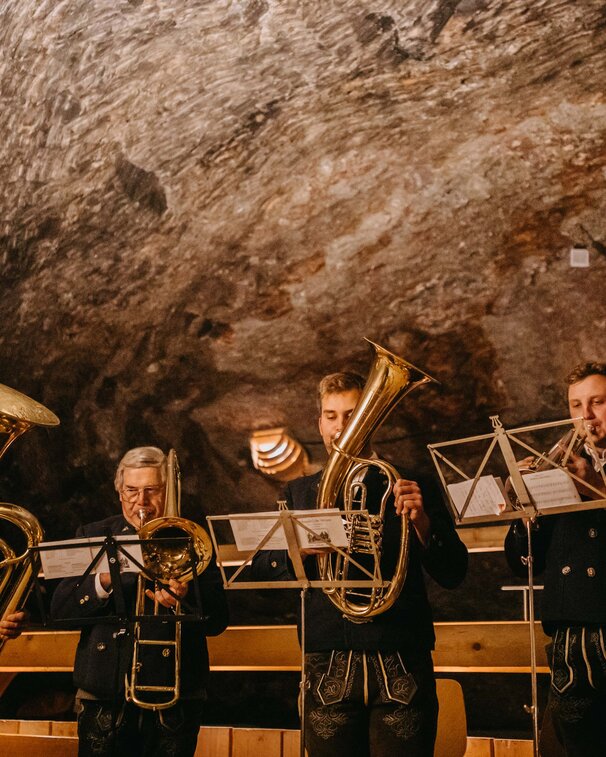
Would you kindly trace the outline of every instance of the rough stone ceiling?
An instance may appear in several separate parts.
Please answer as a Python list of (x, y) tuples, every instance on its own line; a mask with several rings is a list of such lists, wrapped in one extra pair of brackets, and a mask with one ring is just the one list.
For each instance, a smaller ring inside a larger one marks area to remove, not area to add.
[[(59, 414), (64, 425), (54, 432), (32, 432), (10, 451), (8, 489), (46, 515), (59, 499), (72, 505), (62, 527), (88, 517), (88, 493), (98, 491), (100, 515), (114, 508), (105, 480), (125, 447), (150, 441), (180, 451), (189, 494), (200, 493), (208, 512), (268, 504), (276, 492), (250, 470), (246, 448), (250, 428), (285, 422), (304, 442), (316, 441), (314, 386), (321, 373), (343, 367), (368, 368), (370, 354), (361, 338), (369, 336), (439, 377), (444, 386), (407, 399), (390, 420), (390, 438), (409, 435), (415, 443), (391, 444), (388, 454), (426, 460), (422, 444), (487, 429), (487, 414), (500, 411), (508, 424), (561, 417), (560, 377), (578, 360), (603, 356), (606, 221), (604, 217), (606, 8), (605, 2), (444, 0), (311, 2), (304, 0), (201, 1), (4, 0), (0, 5), (0, 140), (2, 382), (34, 396)], [(568, 251), (573, 244), (589, 248), (590, 268), (570, 268)]]

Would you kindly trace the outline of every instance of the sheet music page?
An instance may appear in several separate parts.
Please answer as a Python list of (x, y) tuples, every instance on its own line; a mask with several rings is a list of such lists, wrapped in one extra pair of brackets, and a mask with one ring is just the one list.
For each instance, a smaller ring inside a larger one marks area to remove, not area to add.
[[(472, 497), (463, 518), (491, 515), (499, 515), (505, 508), (505, 497), (501, 480), (489, 475), (479, 477)], [(461, 514), (475, 479), (469, 479), (458, 483), (448, 485), (448, 490), (458, 514)]]
[(564, 470), (557, 468), (533, 473), (523, 474), (523, 479), (530, 496), (538, 509), (567, 505), (581, 502), (581, 498), (573, 481)]
[[(318, 548), (334, 546), (346, 547), (348, 542), (341, 511), (334, 508), (311, 511), (294, 511), (301, 520), (297, 524), (297, 537), (300, 547)], [(310, 533), (300, 523), (302, 523), (314, 533)]]
[[(296, 527), (298, 542), (301, 547), (346, 546), (347, 541), (340, 510), (332, 508), (323, 510), (309, 510), (289, 511), (305, 523), (306, 527), (315, 533), (310, 533), (297, 522)], [(237, 549), (244, 552), (248, 552), (257, 550), (262, 540), (280, 518), (278, 512), (252, 514), (248, 517), (239, 517), (229, 518)], [(263, 546), (262, 550), (278, 550), (287, 549), (287, 541), (281, 525)]]
[[(244, 552), (255, 551), (263, 539), (275, 524), (279, 517), (279, 512), (253, 514), (250, 518), (228, 518), (233, 533), (237, 549)], [(263, 547), (263, 550), (278, 550), (287, 549), (287, 542), (281, 525)]]
[[(104, 543), (104, 537), (94, 537), (48, 542), (42, 542), (39, 547), (54, 547), (54, 549), (40, 551), (40, 557), (45, 579), (51, 579), (82, 575), (102, 548)], [(142, 563), (142, 556), (140, 543), (124, 546), (129, 555), (119, 551), (118, 556), (121, 572), (138, 572), (139, 568), (132, 561), (129, 556)], [(109, 572), (109, 568), (106, 554), (91, 572)], [(114, 537), (118, 542), (131, 540), (138, 537), (131, 535)]]

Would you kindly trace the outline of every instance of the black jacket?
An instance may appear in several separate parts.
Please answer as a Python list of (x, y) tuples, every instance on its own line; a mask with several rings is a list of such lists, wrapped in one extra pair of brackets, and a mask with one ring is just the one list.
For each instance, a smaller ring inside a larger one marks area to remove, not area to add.
[[(121, 627), (110, 620), (83, 626), (76, 654), (74, 669), (74, 684), (99, 698), (111, 698), (123, 692), (125, 673), (129, 673), (132, 653), (132, 637), (130, 632), (125, 636), (115, 634)], [(203, 612), (207, 619), (202, 622), (182, 622), (182, 641), (181, 688), (183, 696), (202, 695), (208, 675), (209, 666), (206, 636), (218, 635), (226, 628), (228, 620), (227, 606), (219, 571), (213, 561), (197, 580), (200, 588)], [(98, 600), (94, 586), (95, 576), (91, 575), (79, 584), (80, 578), (69, 578), (62, 581), (54, 593), (51, 605), (51, 615), (56, 619), (107, 618), (115, 613), (113, 594), (106, 600)], [(79, 528), (76, 537), (89, 537), (137, 533), (121, 514)], [(134, 612), (137, 574), (125, 572), (122, 576), (128, 612)], [(155, 676), (162, 676), (162, 658), (157, 653), (151, 665)], [(193, 603), (194, 592), (190, 589), (186, 599)], [(150, 635), (154, 635), (158, 628), (156, 624)], [(171, 673), (167, 671), (167, 680), (171, 681)]]
[[(411, 525), (410, 532), (410, 550), (407, 576), (399, 597), (391, 608), (365, 623), (355, 623), (344, 617), (321, 590), (309, 590), (306, 608), (306, 651), (352, 650), (381, 651), (433, 650), (435, 639), (431, 611), (426, 592), (423, 569), (443, 587), (453, 588), (460, 584), (466, 574), (468, 558), (466, 546), (459, 539), (439, 492), (429, 481), (419, 482), (422, 490), (425, 509), (431, 521), (431, 536), (427, 548), (422, 547)], [(252, 567), (254, 578), (268, 580), (288, 580), (294, 577), (287, 553), (283, 551), (263, 551), (254, 558)], [(312, 509), (316, 507), (316, 498), (321, 472), (290, 482), (286, 487), (284, 495), (290, 509)], [(385, 563), (394, 562), (399, 550), (400, 519), (395, 513), (392, 499), (387, 505), (387, 514), (384, 532), (384, 547)], [(309, 579), (317, 578), (316, 560), (310, 557), (304, 562)], [(377, 496), (370, 485), (367, 503), (371, 503)], [(377, 487), (383, 492), (383, 481), (377, 481)], [(385, 570), (384, 575), (388, 578), (392, 575)]]
[[(551, 635), (558, 626), (599, 624), (606, 625), (606, 512), (603, 508), (556, 515), (541, 516), (532, 531), (532, 543), (534, 570), (535, 575), (544, 574), (544, 588), (541, 600), (541, 617), (545, 632)], [(509, 529), (505, 542), (505, 552), (510, 566), (515, 574), (523, 577), (527, 576), (527, 569), (521, 558), (527, 557), (527, 534), (522, 522), (516, 521)]]

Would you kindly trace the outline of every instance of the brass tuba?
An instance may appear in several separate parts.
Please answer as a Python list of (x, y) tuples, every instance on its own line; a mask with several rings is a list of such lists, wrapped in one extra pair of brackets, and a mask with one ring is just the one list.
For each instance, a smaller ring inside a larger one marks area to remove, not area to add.
[[(20, 529), (25, 539), (25, 550), (20, 554), (16, 554), (13, 546), (4, 540), (0, 540), (0, 615), (2, 619), (20, 609), (25, 603), (33, 584), (33, 579), (39, 568), (38, 556), (32, 556), (31, 548), (36, 546), (43, 540), (43, 533), (40, 523), (29, 511), (17, 505), (3, 502), (0, 506), (0, 520), (8, 521)], [(0, 447), (0, 459), (14, 441), (33, 426), (56, 426), (60, 422), (56, 415), (39, 403), (11, 388), (0, 384), (0, 433), (8, 435)], [(0, 640), (0, 651), (3, 646), (5, 640)]]
[[(140, 514), (142, 526), (139, 530), (145, 571), (139, 574), (136, 601), (136, 616), (142, 616), (145, 612), (145, 600), (149, 582), (156, 588), (158, 584), (168, 584), (170, 580), (189, 581), (201, 574), (208, 566), (212, 557), (212, 545), (209, 535), (201, 525), (180, 516), (180, 472), (176, 452), (171, 448), (168, 457), (164, 515), (144, 524), (144, 514)], [(175, 620), (174, 639), (143, 638), (141, 622), (136, 621), (133, 630), (133, 653), (130, 678), (126, 676), (125, 689), (126, 700), (131, 701), (143, 709), (160, 710), (173, 706), (180, 698), (181, 666), (181, 620)], [(140, 677), (145, 674), (142, 647), (162, 647), (162, 656), (167, 659), (173, 655), (173, 678), (171, 684), (142, 682)], [(190, 547), (196, 552), (196, 567), (194, 572)], [(159, 603), (154, 600), (154, 615), (160, 617)], [(178, 601), (173, 611), (177, 617), (182, 612)]]
[[(375, 351), (375, 358), (360, 398), (341, 436), (335, 441), (319, 485), (317, 504), (318, 508), (335, 508), (342, 499), (348, 537), (347, 555), (356, 560), (365, 560), (364, 555), (374, 555), (374, 565), (369, 571), (386, 585), (367, 589), (337, 588), (323, 589), (333, 603), (349, 620), (364, 622), (389, 609), (398, 597), (406, 577), (409, 547), (409, 518), (401, 517), (400, 548), (394, 572), (390, 580), (382, 579), (380, 567), (386, 506), (398, 474), (394, 467), (385, 461), (358, 457), (379, 427), (401, 399), (414, 389), (435, 379), (406, 361), (367, 339)], [(379, 512), (370, 514), (368, 524), (356, 514), (356, 510), (365, 509), (365, 486), (358, 481), (364, 472), (373, 467), (379, 468), (387, 478), (388, 483), (381, 500)], [(318, 564), (321, 581), (347, 581), (350, 568), (350, 559), (338, 553), (318, 556)]]

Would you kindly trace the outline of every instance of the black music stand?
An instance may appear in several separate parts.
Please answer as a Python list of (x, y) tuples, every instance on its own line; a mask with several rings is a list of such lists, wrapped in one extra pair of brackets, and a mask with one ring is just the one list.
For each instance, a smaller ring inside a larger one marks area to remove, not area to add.
[[(307, 678), (305, 660), (305, 607), (307, 592), (310, 588), (333, 589), (366, 588), (385, 588), (386, 582), (353, 559), (341, 547), (331, 545), (331, 549), (347, 557), (350, 563), (366, 575), (369, 579), (336, 581), (310, 580), (306, 574), (300, 552), (299, 536), (302, 532), (310, 535), (312, 542), (330, 543), (327, 533), (319, 532), (305, 523), (306, 519), (319, 517), (320, 512), (328, 513), (332, 511), (307, 510), (303, 511), (289, 511), (285, 502), (280, 502), (278, 512), (236, 514), (221, 516), (208, 516), (207, 520), (211, 537), (226, 590), (245, 589), (300, 589), (301, 625), (301, 642), (300, 715), (301, 724), (300, 737), (300, 756), (305, 757), (305, 694), (309, 686)], [(267, 520), (273, 522), (254, 548), (246, 552), (244, 560), (231, 578), (227, 577), (213, 523), (234, 520)], [(286, 548), (296, 576), (295, 580), (277, 581), (259, 581), (237, 580), (246, 567), (250, 566), (255, 555), (264, 549), (274, 535), (282, 529), (286, 542)], [(369, 513), (365, 510), (357, 510), (354, 515), (369, 523)], [(370, 529), (372, 554), (376, 557), (377, 551), (372, 529)], [(335, 511), (339, 518), (347, 514), (342, 511)], [(378, 562), (375, 558), (374, 563), (376, 568)]]
[[(80, 576), (65, 599), (65, 603), (73, 596), (85, 579), (102, 568), (110, 573), (112, 586), (111, 599), (107, 614), (88, 617), (57, 617), (50, 620), (41, 600), (41, 592), (37, 578), (35, 582), (35, 590), (38, 596), (44, 627), (79, 629), (98, 624), (114, 625), (118, 628), (113, 635), (117, 642), (119, 658), (126, 647), (127, 639), (136, 623), (143, 622), (152, 626), (205, 620), (200, 589), (196, 580), (193, 584), (195, 603), (189, 603), (175, 596), (168, 586), (163, 585), (163, 589), (177, 599), (187, 612), (170, 612), (160, 615), (143, 613), (139, 614), (129, 607), (125, 592), (123, 567), (131, 568), (128, 572), (138, 572), (153, 582), (153, 578), (136, 556), (132, 554), (132, 547), (147, 542), (135, 536), (117, 536), (109, 535), (105, 537), (94, 537), (41, 544), (31, 550), (36, 553), (34, 559), (42, 561), (41, 554), (54, 551), (61, 554), (79, 549), (92, 555), (90, 562), (82, 573), (65, 566), (63, 574), (64, 578)], [(162, 543), (188, 542), (189, 556), (194, 574), (199, 561), (191, 537), (158, 537), (151, 540), (157, 546)], [(62, 604), (56, 610), (56, 614), (61, 614)], [(119, 682), (116, 677), (115, 689), (119, 690)], [(106, 567), (101, 561), (107, 558)], [(120, 673), (117, 666), (116, 676)]]
[[(101, 622), (111, 622), (127, 626), (135, 622), (158, 620), (158, 616), (146, 614), (136, 614), (128, 611), (124, 592), (122, 567), (126, 561), (137, 568), (149, 581), (154, 581), (154, 577), (148, 573), (146, 567), (127, 549), (135, 545), (142, 545), (151, 540), (156, 545), (164, 543), (188, 542), (189, 555), (194, 575), (199, 561), (191, 537), (159, 537), (149, 540), (142, 540), (135, 536), (127, 538), (109, 535), (104, 537), (91, 537), (85, 540), (79, 539), (40, 544), (30, 548), (32, 564), (40, 565), (40, 555), (45, 552), (81, 549), (85, 546), (98, 550), (82, 573), (65, 573), (63, 578), (79, 576), (80, 580), (74, 587), (71, 593), (75, 592), (86, 578), (97, 572), (103, 558), (107, 557), (107, 567), (112, 583), (112, 601), (114, 612), (104, 616), (96, 616), (92, 618), (59, 618), (50, 620), (44, 604), (38, 574), (34, 581), (34, 590), (37, 594), (44, 626), (57, 627), (83, 627)], [(163, 622), (192, 621), (204, 620), (202, 600), (198, 583), (194, 581), (195, 606), (181, 599), (181, 603), (189, 612), (178, 615), (171, 614), (159, 619)], [(166, 585), (162, 587), (176, 599), (178, 599)]]
[[(532, 526), (538, 517), (606, 507), (606, 500), (602, 492), (547, 458), (545, 454), (537, 450), (518, 437), (520, 435), (545, 429), (578, 424), (579, 419), (569, 419), (506, 430), (501, 423), (498, 416), (491, 416), (493, 433), (427, 445), (445, 492), (456, 524), (488, 526), (522, 519), (525, 526), (528, 550), (525, 560), (528, 578), (528, 618), (530, 642), (532, 704), (524, 706), (525, 711), (532, 716), (534, 757), (539, 757), (538, 746), (539, 740), (534, 591), (534, 571), (531, 534)], [(548, 469), (561, 471), (571, 482), (584, 484), (601, 498), (594, 500), (541, 505), (537, 492), (533, 498), (517, 464), (513, 450), (512, 443), (545, 463)], [(460, 466), (447, 457), (441, 450), (447, 447), (454, 447), (477, 442), (489, 442), (482, 459), (473, 476), (468, 476)], [(500, 502), (494, 488), (499, 486), (492, 475), (486, 476), (485, 471), (489, 470), (493, 454), (498, 458), (500, 453), (500, 468), (506, 470), (510, 489), (500, 488), (502, 497)], [(465, 497), (455, 498), (453, 484), (448, 482), (447, 475), (456, 477), (457, 482), (465, 485)], [(564, 464), (575, 443), (574, 435), (564, 456)], [(482, 485), (487, 478), (492, 480), (483, 492)], [(606, 487), (606, 476), (603, 469), (600, 474)]]

